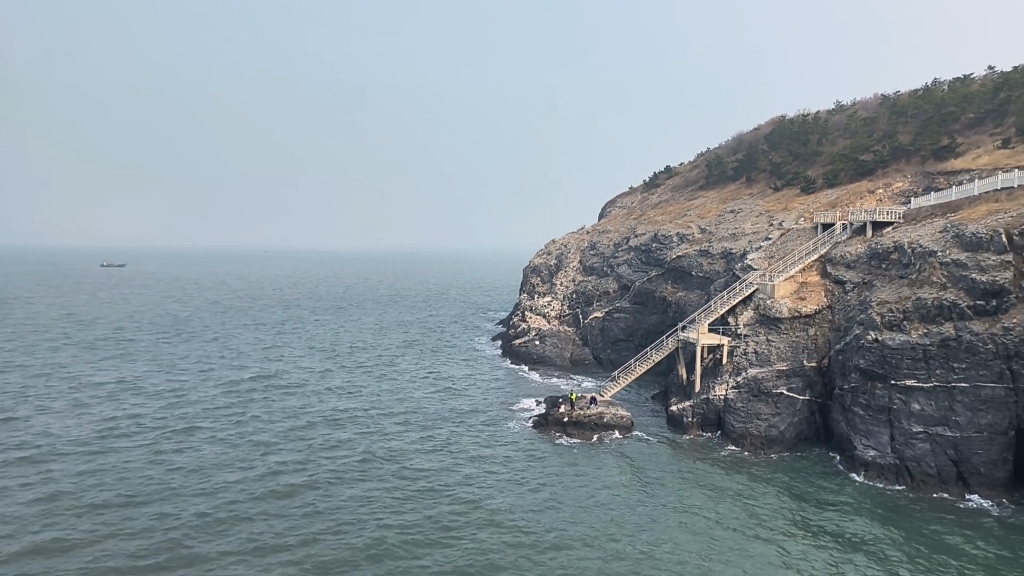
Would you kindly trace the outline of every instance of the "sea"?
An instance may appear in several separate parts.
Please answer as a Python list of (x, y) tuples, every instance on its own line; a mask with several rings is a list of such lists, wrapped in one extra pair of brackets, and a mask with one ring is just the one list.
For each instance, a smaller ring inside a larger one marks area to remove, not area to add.
[[(731, 448), (720, 438), (687, 436), (666, 428), (663, 411), (649, 400), (658, 383), (640, 380), (617, 396), (635, 415), (635, 433), (602, 436), (589, 443), (537, 433), (527, 424), (539, 398), (566, 390), (596, 390), (601, 374), (538, 373), (509, 364), (491, 338), (514, 303), (527, 255), (357, 254), (318, 252), (3, 248), (0, 252), (0, 574), (7, 576), (286, 575), (839, 575), (929, 575), (1024, 574), (1024, 513), (1006, 502), (926, 496), (866, 483), (842, 470), (825, 446), (765, 458)], [(125, 269), (100, 269), (100, 261), (126, 260)]]

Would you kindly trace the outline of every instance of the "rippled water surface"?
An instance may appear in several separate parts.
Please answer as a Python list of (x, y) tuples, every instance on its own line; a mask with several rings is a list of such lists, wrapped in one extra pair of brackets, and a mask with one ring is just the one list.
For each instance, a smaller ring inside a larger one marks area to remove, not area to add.
[(533, 400), (569, 386), (588, 388), (597, 384), (585, 376), (536, 375), (507, 365), (489, 340), (496, 322), (514, 303), (524, 257), (364, 256), (316, 254), (135, 252), (126, 269), (99, 269), (104, 253), (0, 250), (0, 574), (50, 575), (249, 574), (1021, 574), (1024, 570), (1024, 519), (1018, 510), (981, 501), (966, 504), (878, 488), (851, 480), (824, 450), (766, 458), (744, 455), (713, 439), (683, 437), (667, 430), (659, 410), (646, 400), (654, 387), (640, 382), (620, 394), (636, 417), (638, 434), (583, 443), (537, 435), (525, 425)]

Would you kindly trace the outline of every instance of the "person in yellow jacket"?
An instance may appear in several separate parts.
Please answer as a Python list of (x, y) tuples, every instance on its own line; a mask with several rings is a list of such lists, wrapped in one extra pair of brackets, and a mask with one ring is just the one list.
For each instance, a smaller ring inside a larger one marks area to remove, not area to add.
[(574, 411), (575, 407), (576, 401), (579, 397), (574, 390), (571, 390), (569, 397), (570, 407), (570, 411)]

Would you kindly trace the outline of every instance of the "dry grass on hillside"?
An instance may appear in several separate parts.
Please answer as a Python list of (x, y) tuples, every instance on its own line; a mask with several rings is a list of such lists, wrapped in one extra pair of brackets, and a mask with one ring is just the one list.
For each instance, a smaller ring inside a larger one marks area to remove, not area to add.
[[(953, 210), (948, 213), (952, 220), (975, 223), (1001, 215), (1005, 226), (1018, 227), (1024, 223), (1024, 190), (1017, 189), (1000, 192), (996, 192), (969, 199), (969, 203), (962, 208)], [(961, 201), (956, 201), (949, 204), (957, 204)]]
[[(699, 165), (691, 163), (679, 169), (674, 177), (653, 190), (632, 189), (616, 198), (619, 207), (599, 224), (599, 228), (633, 227), (639, 230), (667, 230), (697, 234), (701, 226), (728, 224), (734, 214), (737, 226), (752, 230), (764, 228), (771, 221), (809, 219), (818, 211), (864, 207), (905, 205), (909, 197), (922, 194), (913, 177), (923, 172), (941, 173), (973, 170), (992, 171), (1024, 167), (1024, 145), (1008, 150), (1000, 150), (990, 145), (989, 136), (981, 136), (970, 143), (962, 156), (950, 161), (907, 164), (896, 166), (862, 181), (810, 194), (791, 188), (777, 192), (760, 183), (733, 182), (711, 188), (703, 188), (699, 183)], [(965, 219), (985, 218), (1000, 210), (1017, 209), (1023, 200), (989, 197), (991, 201), (972, 207), (960, 216)]]
[(815, 211), (861, 207), (903, 205), (913, 196), (923, 193), (921, 173), (952, 173), (972, 170), (991, 171), (1024, 166), (1024, 64), (1002, 72), (993, 68), (978, 76), (969, 74), (948, 80), (934, 80), (919, 88), (848, 102), (837, 102), (830, 110), (775, 117), (676, 167), (667, 166), (607, 203), (596, 229), (625, 227), (633, 231), (706, 229), (710, 227), (752, 229), (811, 217)]
[(1013, 149), (998, 149), (991, 145), (991, 136), (979, 136), (966, 143), (967, 152), (957, 158), (934, 166), (933, 171), (997, 170), (1003, 170), (1024, 167), (1024, 144), (1020, 145)]

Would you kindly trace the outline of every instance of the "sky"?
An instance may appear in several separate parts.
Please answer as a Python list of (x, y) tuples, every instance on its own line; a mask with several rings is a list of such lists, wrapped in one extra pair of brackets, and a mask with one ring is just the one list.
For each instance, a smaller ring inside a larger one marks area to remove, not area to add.
[(933, 78), (1024, 64), (1024, 2), (983, 0), (674, 2), (658, 0), (375, 1), (102, 1), (0, 0), (0, 246), (196, 247), (269, 248), (359, 251), (451, 251), (536, 250), (549, 240), (595, 221), (603, 203), (667, 164), (674, 164), (778, 114), (829, 107), (833, 101), (921, 85)]

